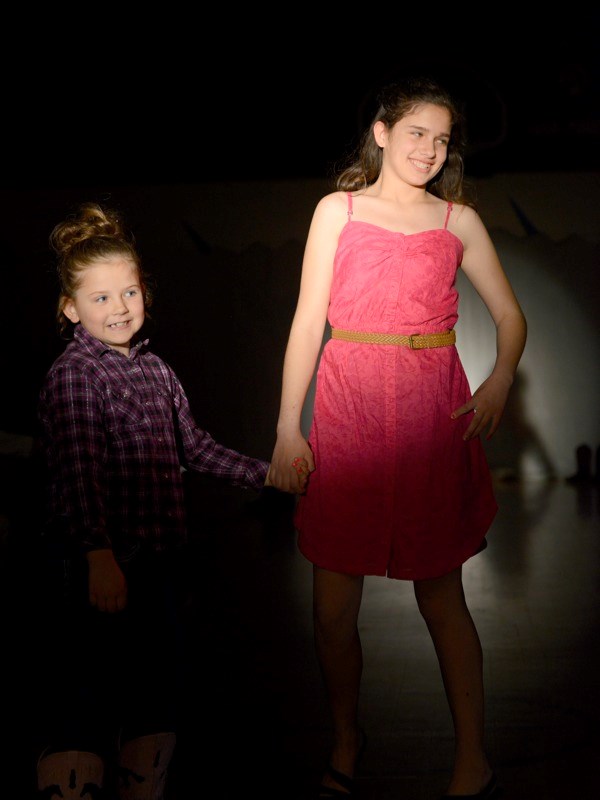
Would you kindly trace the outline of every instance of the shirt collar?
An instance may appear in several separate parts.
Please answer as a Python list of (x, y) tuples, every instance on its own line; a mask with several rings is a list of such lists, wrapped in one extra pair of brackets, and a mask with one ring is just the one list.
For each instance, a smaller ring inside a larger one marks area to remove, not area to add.
[[(90, 354), (99, 359), (107, 353), (116, 352), (107, 345), (92, 335), (80, 323), (76, 323), (74, 330), (74, 338), (78, 343), (86, 348)], [(147, 348), (150, 339), (145, 339), (138, 342), (130, 348), (130, 359), (135, 359), (141, 354), (142, 350)]]

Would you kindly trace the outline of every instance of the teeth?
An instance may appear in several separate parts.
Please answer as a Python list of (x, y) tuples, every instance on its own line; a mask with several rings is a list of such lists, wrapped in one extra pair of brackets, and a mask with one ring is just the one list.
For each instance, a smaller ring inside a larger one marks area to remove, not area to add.
[(413, 159), (413, 163), (419, 168), (422, 169), (429, 169), (430, 165), (427, 163), (418, 161)]
[(120, 322), (109, 325), (109, 327), (114, 328), (119, 328), (128, 325), (128, 322)]

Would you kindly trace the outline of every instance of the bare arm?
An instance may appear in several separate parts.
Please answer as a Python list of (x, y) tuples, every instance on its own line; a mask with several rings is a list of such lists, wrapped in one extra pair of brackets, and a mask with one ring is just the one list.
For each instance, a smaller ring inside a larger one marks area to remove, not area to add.
[(323, 338), (328, 309), (333, 271), (333, 263), (339, 235), (346, 218), (341, 193), (334, 193), (323, 198), (316, 207), (306, 242), (298, 301), (290, 332), (284, 360), (280, 409), (277, 427), (277, 438), (272, 458), (269, 479), (272, 485), (282, 490), (295, 492), (304, 491), (305, 485), (292, 463), (295, 458), (305, 458), (310, 471), (315, 470), (312, 452), (301, 430), (301, 413), (316, 365)]
[(488, 429), (486, 438), (490, 439), (496, 431), (501, 420), (513, 380), (526, 343), (527, 327), (525, 317), (501, 264), (494, 246), (480, 217), (471, 208), (462, 208), (454, 228), (464, 244), (462, 268), (488, 309), (496, 327), (496, 360), (491, 374), (474, 393), (470, 401), (453, 412), (453, 419), (477, 409), (465, 433), (465, 439), (476, 437)]

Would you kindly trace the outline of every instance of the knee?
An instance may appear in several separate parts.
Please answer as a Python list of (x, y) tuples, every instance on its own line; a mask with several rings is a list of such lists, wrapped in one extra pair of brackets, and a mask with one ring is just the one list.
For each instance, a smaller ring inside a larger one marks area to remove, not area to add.
[(426, 600), (418, 600), (417, 602), (419, 611), (422, 617), (428, 626), (435, 625), (442, 622), (446, 615), (445, 609), (442, 604), (440, 604)]
[(326, 645), (343, 646), (352, 641), (357, 631), (357, 622), (355, 617), (343, 611), (338, 612), (326, 611), (322, 609), (315, 609), (313, 618), (315, 638), (320, 643)]
[(320, 645), (344, 646), (353, 641), (358, 635), (357, 622), (361, 603), (363, 579), (361, 576), (352, 576), (324, 571), (316, 569), (313, 595), (313, 617), (315, 638)]
[(441, 624), (450, 619), (454, 619), (466, 610), (466, 605), (464, 595), (462, 591), (454, 592), (443, 592), (422, 590), (416, 589), (415, 594), (419, 611), (428, 626)]

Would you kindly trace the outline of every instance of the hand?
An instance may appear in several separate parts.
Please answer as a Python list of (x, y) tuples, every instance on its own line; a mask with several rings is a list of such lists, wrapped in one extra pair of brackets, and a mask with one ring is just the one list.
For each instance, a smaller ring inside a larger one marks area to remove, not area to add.
[(484, 381), (467, 403), (452, 412), (451, 419), (455, 419), (468, 413), (472, 413), (472, 418), (463, 436), (465, 442), (481, 435), (488, 426), (486, 440), (491, 439), (499, 426), (504, 410), (512, 382), (493, 374)]
[(301, 434), (292, 436), (278, 437), (273, 454), (269, 471), (267, 478), (272, 486), (282, 491), (298, 494), (304, 493), (308, 484), (310, 473), (315, 470), (313, 455), (308, 443)]
[(101, 611), (113, 613), (123, 610), (127, 604), (127, 583), (125, 577), (116, 560), (111, 549), (101, 549), (88, 552), (87, 557), (89, 569), (89, 600), (91, 605)]

